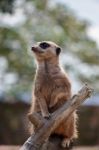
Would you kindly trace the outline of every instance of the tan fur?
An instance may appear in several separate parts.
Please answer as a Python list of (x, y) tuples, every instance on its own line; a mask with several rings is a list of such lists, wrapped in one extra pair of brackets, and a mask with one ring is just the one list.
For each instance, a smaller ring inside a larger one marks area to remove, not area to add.
[[(37, 61), (37, 67), (35, 79), (35, 83), (33, 91), (33, 97), (31, 109), (30, 113), (36, 112), (40, 112), (43, 116), (44, 117), (49, 117), (49, 114), (53, 112), (60, 107), (68, 100), (71, 98), (71, 84), (67, 76), (64, 72), (60, 66), (59, 61), (59, 55), (56, 54), (56, 48), (59, 46), (55, 44), (55, 43), (46, 41), (51, 45), (47, 49), (43, 51), (44, 50), (38, 46), (41, 43), (38, 43), (33, 47), (36, 48), (37, 52), (35, 50), (34, 54)], [(63, 135), (64, 139), (68, 138), (71, 139), (77, 137), (76, 124), (76, 115), (74, 112), (66, 122), (65, 118), (64, 121), (55, 129), (54, 133), (61, 135)], [(43, 52), (44, 53), (39, 53), (38, 50)]]

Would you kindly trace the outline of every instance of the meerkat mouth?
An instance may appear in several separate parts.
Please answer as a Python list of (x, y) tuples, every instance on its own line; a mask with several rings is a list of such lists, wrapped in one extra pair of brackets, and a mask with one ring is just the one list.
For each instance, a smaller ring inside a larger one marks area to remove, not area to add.
[(31, 49), (33, 52), (38, 53), (42, 53), (44, 52), (38, 49), (38, 48), (33, 46)]

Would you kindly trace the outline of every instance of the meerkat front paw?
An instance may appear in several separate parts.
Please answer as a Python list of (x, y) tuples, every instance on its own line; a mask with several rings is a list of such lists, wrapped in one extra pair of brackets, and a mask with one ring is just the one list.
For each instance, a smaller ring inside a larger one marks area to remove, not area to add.
[(43, 116), (45, 119), (49, 119), (51, 116), (51, 114), (49, 113), (45, 114), (43, 114)]
[(69, 138), (64, 138), (61, 144), (62, 147), (65, 148), (71, 148), (73, 145), (73, 140)]

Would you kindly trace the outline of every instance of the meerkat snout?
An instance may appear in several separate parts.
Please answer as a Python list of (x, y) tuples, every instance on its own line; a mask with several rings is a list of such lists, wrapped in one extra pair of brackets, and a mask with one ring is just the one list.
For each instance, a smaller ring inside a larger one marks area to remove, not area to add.
[(31, 48), (32, 51), (35, 51), (36, 49), (33, 45)]
[(32, 46), (31, 50), (35, 53), (42, 53), (44, 52), (40, 50), (38, 46)]

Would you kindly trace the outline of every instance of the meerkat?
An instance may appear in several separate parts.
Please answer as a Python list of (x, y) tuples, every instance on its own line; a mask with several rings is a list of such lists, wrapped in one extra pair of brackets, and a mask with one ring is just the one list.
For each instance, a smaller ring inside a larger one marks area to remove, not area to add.
[[(64, 71), (60, 65), (59, 61), (59, 57), (61, 50), (61, 49), (58, 45), (53, 42), (49, 41), (42, 41), (44, 42), (39, 42), (34, 45), (33, 46), (31, 49), (33, 52), (37, 63), (37, 67), (36, 71), (35, 80), (33, 91), (33, 97), (32, 104), (30, 112), (31, 115), (33, 112), (37, 112), (41, 113), (42, 116), (46, 118), (49, 118), (51, 113), (52, 113), (59, 108), (67, 101), (71, 98), (71, 85), (70, 81), (67, 76), (67, 75)], [(63, 137), (62, 144), (61, 142), (62, 147), (69, 147), (69, 146), (71, 142), (74, 138), (77, 138), (76, 119), (76, 114), (75, 112), (68, 118), (70, 119), (66, 120), (64, 119), (62, 123), (52, 132), (58, 135), (62, 135)]]

